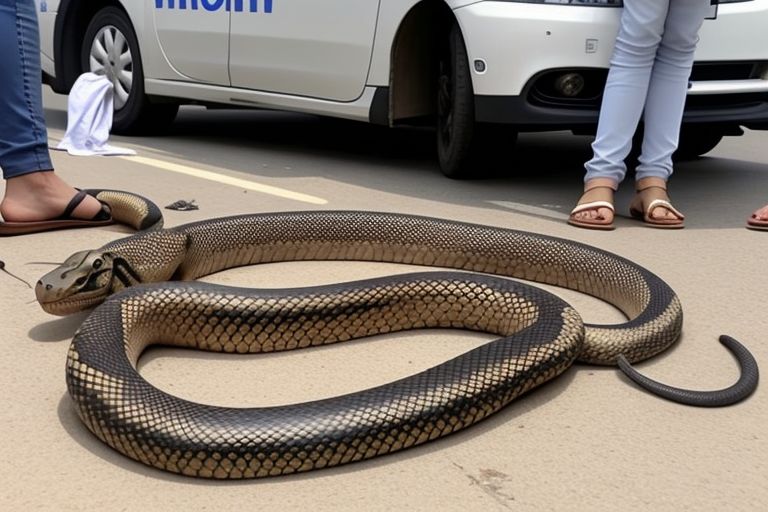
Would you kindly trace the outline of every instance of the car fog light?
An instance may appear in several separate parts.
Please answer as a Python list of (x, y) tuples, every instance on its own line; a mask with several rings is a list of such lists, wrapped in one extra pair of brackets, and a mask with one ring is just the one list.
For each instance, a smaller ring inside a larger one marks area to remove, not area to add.
[(568, 73), (562, 75), (557, 78), (555, 84), (556, 90), (562, 94), (563, 96), (572, 97), (576, 96), (581, 93), (584, 88), (585, 82), (584, 77), (578, 73)]

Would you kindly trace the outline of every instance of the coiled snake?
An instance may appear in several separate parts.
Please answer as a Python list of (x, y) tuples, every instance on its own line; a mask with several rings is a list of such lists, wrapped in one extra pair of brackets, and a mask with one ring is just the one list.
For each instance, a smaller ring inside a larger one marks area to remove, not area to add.
[[(97, 250), (78, 252), (38, 282), (36, 292), (43, 309), (54, 314), (66, 314), (96, 305), (117, 291), (91, 314), (76, 334), (68, 354), (67, 385), (81, 418), (95, 435), (123, 454), (157, 468), (189, 475), (218, 478), (244, 478), (286, 474), (342, 464), (395, 451), (458, 431), (501, 409), (515, 398), (565, 371), (575, 360), (597, 364), (621, 364), (631, 377), (642, 379), (628, 364), (661, 353), (679, 338), (682, 324), (682, 305), (668, 285), (649, 271), (621, 257), (587, 245), (532, 233), (425, 217), (376, 212), (320, 211), (257, 214), (209, 220), (141, 233), (108, 244)], [(150, 386), (136, 371), (136, 362), (147, 345), (160, 343), (224, 352), (268, 352), (331, 343), (379, 333), (426, 327), (450, 327), (481, 330), (503, 337), (417, 375), (357, 393), (299, 405), (244, 409), (213, 407), (181, 400)], [(181, 283), (234, 266), (292, 260), (362, 260), (426, 265), (474, 272), (421, 273), (321, 287), (276, 291), (239, 289), (200, 283)], [(745, 398), (757, 387), (758, 367), (749, 352), (731, 338), (720, 339), (735, 352), (743, 371), (738, 383), (723, 391), (693, 392), (644, 383), (665, 397), (696, 405), (726, 405)], [(564, 287), (593, 295), (619, 308), (630, 320), (618, 325), (584, 325), (573, 308), (546, 292), (496, 276), (508, 276)]]

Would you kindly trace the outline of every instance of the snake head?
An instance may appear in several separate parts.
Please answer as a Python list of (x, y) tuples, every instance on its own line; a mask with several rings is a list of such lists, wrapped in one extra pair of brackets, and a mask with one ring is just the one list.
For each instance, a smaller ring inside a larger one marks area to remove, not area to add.
[(98, 250), (79, 251), (70, 256), (58, 267), (45, 275), (37, 282), (35, 290), (37, 300), (43, 309), (50, 314), (63, 316), (85, 310), (94, 307), (105, 300), (114, 288), (115, 265), (116, 257), (111, 253)]

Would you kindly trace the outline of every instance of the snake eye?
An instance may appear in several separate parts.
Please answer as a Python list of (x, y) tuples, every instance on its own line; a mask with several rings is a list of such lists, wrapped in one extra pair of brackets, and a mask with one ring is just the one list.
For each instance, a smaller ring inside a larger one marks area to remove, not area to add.
[(103, 264), (103, 260), (99, 258), (100, 259), (97, 259), (93, 262), (92, 267), (93, 269), (98, 270)]

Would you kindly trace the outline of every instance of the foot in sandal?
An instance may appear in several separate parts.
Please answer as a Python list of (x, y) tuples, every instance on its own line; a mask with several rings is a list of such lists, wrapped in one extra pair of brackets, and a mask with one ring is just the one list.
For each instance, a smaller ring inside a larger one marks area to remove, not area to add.
[(671, 204), (666, 187), (666, 181), (660, 178), (651, 177), (638, 180), (636, 184), (637, 193), (630, 206), (630, 212), (631, 216), (643, 221), (646, 225), (656, 228), (678, 229), (684, 227), (684, 215)]
[(751, 216), (747, 221), (747, 228), (757, 230), (761, 230), (768, 231), (768, 204), (754, 212)]
[(615, 210), (613, 204), (613, 197), (617, 184), (609, 179), (600, 178), (586, 181), (584, 191), (578, 203), (569, 216), (568, 223), (574, 226), (591, 229), (606, 230), (611, 230), (615, 227), (613, 223)]
[(95, 198), (73, 188), (63, 181), (52, 171), (40, 171), (7, 179), (5, 195), (0, 203), (0, 236), (12, 236), (68, 228), (103, 226), (113, 223), (108, 209)]

